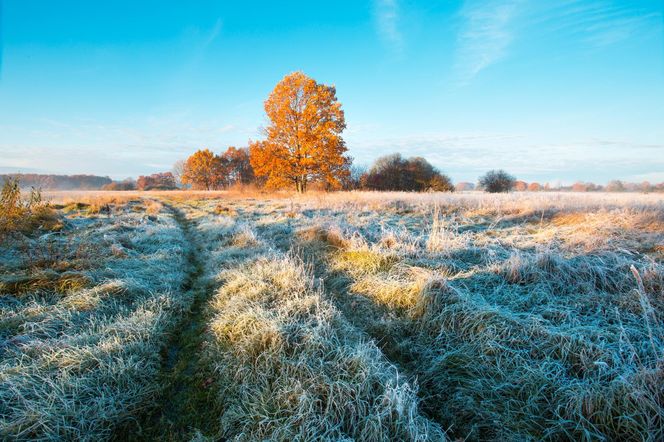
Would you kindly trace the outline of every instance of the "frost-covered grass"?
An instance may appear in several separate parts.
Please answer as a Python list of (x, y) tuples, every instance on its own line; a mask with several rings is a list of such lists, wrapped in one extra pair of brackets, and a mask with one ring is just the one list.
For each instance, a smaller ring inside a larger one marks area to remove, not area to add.
[[(388, 202), (384, 208), (345, 211), (334, 203), (332, 209), (322, 207), (302, 218), (307, 226), (298, 235), (307, 256), (312, 257), (350, 321), (378, 340), (387, 356), (407, 375), (418, 378), (424, 413), (441, 424), (454, 437), (496, 440), (552, 439), (621, 440), (661, 440), (664, 436), (664, 269), (662, 251), (664, 239), (664, 213), (662, 203), (607, 205), (602, 200), (563, 204), (561, 209), (542, 208), (539, 216), (525, 208), (480, 209), (473, 203), (455, 206), (444, 201), (426, 208), (416, 198), (413, 204)], [(324, 232), (312, 237), (311, 226)], [(511, 196), (503, 201), (513, 204)]]
[[(663, 440), (664, 432), (664, 203), (661, 195), (524, 193), (507, 195), (375, 193), (367, 192), (298, 195), (225, 192), (98, 193), (56, 199), (68, 219), (63, 233), (28, 239), (2, 251), (0, 308), (0, 430), (3, 437), (58, 439), (123, 437), (122, 429), (159, 425), (159, 421), (144, 421), (144, 410), (163, 387), (158, 380), (174, 379), (175, 398), (192, 397), (206, 409), (171, 406), (165, 417), (184, 409), (169, 438), (256, 440), (543, 440)], [(176, 323), (185, 330), (179, 358), (171, 377), (162, 375), (169, 363), (158, 355), (168, 345), (165, 336)], [(170, 214), (169, 205), (177, 207), (189, 221), (186, 240)], [(184, 279), (196, 289), (197, 309), (184, 315), (193, 294), (177, 292)], [(196, 252), (196, 272), (192, 272), (187, 250)], [(133, 436), (152, 434), (168, 437), (163, 431), (147, 431)]]
[(207, 277), (218, 289), (209, 302), (205, 314), (209, 321), (204, 345), (203, 362), (211, 373), (207, 387), (215, 391), (216, 403), (209, 407), (219, 411), (218, 416), (209, 416), (217, 421), (218, 433), (199, 436), (240, 440), (310, 440), (314, 439), (395, 440), (445, 440), (444, 433), (440, 426), (423, 417), (419, 411), (415, 386), (401, 378), (396, 368), (386, 360), (376, 345), (344, 319), (340, 311), (328, 300), (321, 286), (302, 262), (289, 253), (291, 228), (282, 221), (290, 219), (271, 203), (247, 204), (243, 202), (188, 201), (189, 215), (196, 220), (197, 241), (202, 245)]
[(106, 439), (149, 405), (160, 387), (156, 381), (165, 334), (177, 313), (189, 303), (179, 290), (187, 264), (184, 259), (186, 245), (181, 232), (170, 215), (164, 212), (149, 215), (135, 205), (117, 204), (109, 216), (91, 216), (84, 210), (67, 212), (62, 232), (3, 244), (0, 262), (0, 439), (87, 440)]
[[(660, 196), (568, 195), (487, 195), (334, 194), (286, 199), (225, 199), (199, 203), (210, 215), (207, 229), (234, 230), (225, 241), (209, 247), (222, 289), (213, 299), (212, 341), (209, 356), (217, 371), (225, 436), (249, 439), (310, 437), (325, 432), (330, 421), (322, 420), (308, 389), (318, 385), (357, 384), (354, 391), (372, 398), (372, 393), (346, 371), (336, 369), (334, 354), (348, 350), (348, 340), (366, 333), (381, 350), (369, 359), (380, 361), (379, 377), (393, 370), (418, 393), (417, 417), (447, 430), (451, 437), (491, 440), (564, 439), (659, 440), (664, 436), (664, 327), (661, 320), (664, 313), (664, 206)], [(320, 326), (320, 308), (306, 310), (312, 315), (302, 317), (293, 304), (313, 296), (323, 300), (333, 319)], [(400, 433), (392, 427), (385, 433), (362, 432), (371, 440)], [(290, 250), (307, 264), (281, 254)], [(335, 437), (360, 437), (354, 433), (333, 433)], [(318, 344), (312, 349), (302, 336), (312, 339)], [(324, 283), (309, 282), (309, 272)], [(345, 422), (345, 415), (335, 415), (335, 422)], [(324, 329), (325, 339), (316, 337)]]
[(360, 332), (349, 324), (315, 284), (309, 272), (295, 258), (282, 256), (272, 250), (238, 268), (228, 269), (220, 275), (225, 282), (210, 304), (215, 314), (212, 320), (209, 356), (219, 377), (216, 381), (224, 411), (220, 417), (223, 434), (237, 440), (312, 440), (316, 439), (378, 441), (405, 440), (445, 440), (442, 430), (419, 413), (418, 400), (412, 385), (399, 376), (397, 369), (387, 362), (375, 344), (365, 341)]

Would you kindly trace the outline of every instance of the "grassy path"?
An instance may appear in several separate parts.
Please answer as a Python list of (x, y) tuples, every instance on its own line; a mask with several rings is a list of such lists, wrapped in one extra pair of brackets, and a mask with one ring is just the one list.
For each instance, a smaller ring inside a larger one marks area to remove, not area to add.
[(198, 433), (208, 437), (218, 433), (218, 423), (220, 412), (213, 392), (209, 388), (212, 375), (208, 365), (201, 360), (204, 335), (208, 321), (206, 314), (206, 304), (215, 289), (205, 277), (202, 248), (198, 241), (196, 233), (196, 222), (189, 219), (181, 209), (164, 203), (165, 207), (172, 212), (189, 245), (187, 260), (190, 266), (181, 291), (192, 298), (191, 307), (183, 316), (174, 329), (168, 344), (162, 351), (162, 369), (160, 383), (167, 386), (160, 398), (155, 410), (146, 420), (139, 432), (128, 436), (135, 440), (188, 440)]

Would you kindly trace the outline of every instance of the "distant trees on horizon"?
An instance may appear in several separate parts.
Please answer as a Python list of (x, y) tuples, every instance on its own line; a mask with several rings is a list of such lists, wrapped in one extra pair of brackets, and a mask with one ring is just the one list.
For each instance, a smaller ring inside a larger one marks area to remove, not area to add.
[[(514, 188), (517, 182), (514, 176), (511, 175), (503, 170), (491, 170), (481, 177), (479, 179), (479, 185), (481, 189), (491, 193), (499, 193), (508, 192)], [(520, 186), (520, 190), (526, 190), (527, 186), (526, 183), (521, 181)]]
[[(184, 167), (187, 161), (182, 160), (177, 162), (171, 172), (165, 172), (139, 177), (137, 181), (131, 178), (114, 181), (109, 178), (91, 175), (4, 174), (0, 175), (0, 185), (9, 179), (19, 178), (22, 189), (63, 190), (99, 190), (122, 191), (186, 188), (205, 189), (204, 185), (183, 184), (182, 179)], [(219, 176), (211, 178), (215, 184), (210, 190), (226, 189), (238, 185), (247, 185), (259, 188), (264, 186), (264, 178), (254, 176), (250, 161), (250, 154), (248, 148), (229, 147), (224, 153), (217, 155), (210, 153), (213, 157), (217, 156), (223, 167), (218, 170)], [(574, 192), (664, 192), (664, 183), (652, 184), (647, 181), (636, 183), (613, 180), (605, 185), (579, 181), (571, 185), (563, 185), (515, 180), (512, 191), (521, 192), (569, 191)], [(372, 175), (371, 170), (351, 164), (348, 176), (341, 182), (343, 190), (371, 190), (446, 191), (449, 177), (441, 173), (444, 178), (444, 184), (425, 187), (408, 188), (389, 186), (382, 188), (369, 183), (373, 180), (379, 180), (391, 176), (383, 172), (377, 175)], [(483, 190), (481, 183), (459, 182), (453, 185), (450, 180), (449, 185), (453, 186), (455, 191), (464, 191)], [(412, 176), (404, 178), (394, 174), (394, 180), (398, 183), (412, 182)], [(381, 157), (381, 159), (397, 156), (406, 161), (398, 153)], [(316, 189), (323, 190), (331, 190), (317, 184)], [(425, 163), (437, 170), (424, 159), (420, 158)], [(181, 172), (176, 172), (179, 167)]]
[(401, 154), (397, 153), (378, 158), (368, 172), (364, 173), (360, 178), (360, 188), (370, 190), (395, 191), (440, 191), (447, 192), (454, 191), (454, 187), (450, 178), (442, 173), (425, 159), (421, 157), (402, 158)]
[(103, 186), (101, 190), (116, 191), (129, 191), (136, 190), (136, 181), (131, 178), (128, 178), (121, 181), (114, 181), (110, 183)]
[(587, 192), (599, 191), (618, 192), (641, 192), (664, 191), (664, 183), (653, 185), (646, 181), (639, 184), (612, 180), (604, 186), (579, 181), (570, 186), (554, 186), (520, 180), (503, 170), (491, 170), (479, 178), (477, 183), (461, 182), (454, 185), (450, 178), (422, 157), (405, 158), (399, 152), (377, 158), (368, 170), (353, 163), (341, 134), (346, 127), (345, 116), (337, 97), (335, 87), (319, 83), (301, 72), (295, 72), (287, 75), (277, 84), (264, 103), (264, 109), (270, 123), (264, 130), (265, 140), (248, 141), (248, 147), (229, 147), (222, 154), (216, 154), (209, 149), (200, 149), (187, 158), (176, 162), (171, 171), (142, 176), (135, 181), (130, 178), (120, 181), (93, 175), (54, 175), (34, 174), (0, 175), (0, 182), (19, 176), (21, 185), (28, 188), (62, 190), (167, 190), (179, 188), (189, 188), (197, 190), (216, 190), (248, 185), (270, 189), (293, 189), (301, 194), (312, 188), (323, 190), (430, 191), (444, 192), (482, 190), (493, 193), (515, 191), (519, 192), (562, 191)]
[(136, 182), (136, 190), (172, 190), (177, 189), (177, 187), (174, 175), (170, 172), (165, 172), (161, 173), (158, 173), (146, 176), (140, 176)]
[(10, 178), (20, 178), (20, 185), (24, 188), (29, 188), (59, 190), (96, 190), (100, 189), (104, 186), (113, 182), (111, 178), (99, 176), (83, 174), (67, 175), (45, 174), (22, 174), (8, 174), (0, 175), (0, 184), (5, 182)]

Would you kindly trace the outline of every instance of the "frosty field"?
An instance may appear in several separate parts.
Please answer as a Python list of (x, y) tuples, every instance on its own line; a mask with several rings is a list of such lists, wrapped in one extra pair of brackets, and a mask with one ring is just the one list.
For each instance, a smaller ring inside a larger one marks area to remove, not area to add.
[(614, 440), (655, 441), (664, 439), (664, 202), (661, 194), (517, 193), (493, 195), (478, 193), (313, 193), (305, 196), (176, 191), (172, 192), (54, 192), (45, 195), (56, 206), (59, 228), (14, 236), (0, 244), (0, 440), (336, 440)]

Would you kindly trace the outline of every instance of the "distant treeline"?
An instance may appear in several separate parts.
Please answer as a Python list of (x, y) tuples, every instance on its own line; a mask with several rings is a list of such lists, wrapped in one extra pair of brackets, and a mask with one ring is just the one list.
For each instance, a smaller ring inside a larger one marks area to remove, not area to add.
[[(605, 185), (579, 181), (571, 185), (553, 184), (547, 183), (541, 184), (537, 182), (527, 182), (519, 180), (515, 180), (508, 184), (508, 188), (504, 190), (522, 192), (527, 191), (534, 192), (538, 191), (573, 192), (639, 192), (643, 193), (656, 192), (664, 192), (664, 182), (658, 183), (652, 183), (645, 181), (638, 183), (615, 180), (610, 181)], [(476, 183), (466, 182), (458, 182), (455, 186), (456, 191), (487, 190), (480, 181)]]
[(9, 178), (18, 178), (22, 188), (30, 188), (32, 187), (44, 190), (97, 190), (113, 182), (109, 177), (104, 177), (92, 175), (62, 175), (40, 174), (5, 174), (0, 176), (0, 184), (5, 182)]

